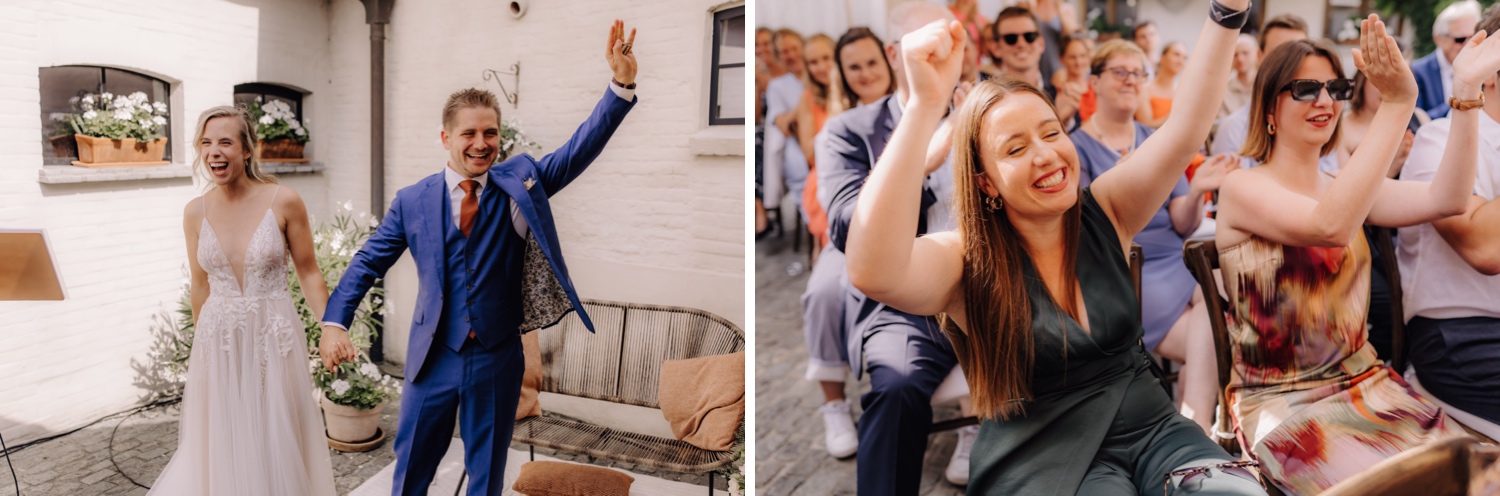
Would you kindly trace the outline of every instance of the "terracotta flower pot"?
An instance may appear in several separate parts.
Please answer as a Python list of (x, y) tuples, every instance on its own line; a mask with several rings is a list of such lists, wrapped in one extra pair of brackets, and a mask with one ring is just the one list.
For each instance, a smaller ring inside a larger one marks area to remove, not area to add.
[(368, 440), (376, 436), (383, 402), (375, 407), (367, 410), (362, 410), (347, 406), (339, 405), (330, 400), (325, 393), (321, 398), (321, 405), (325, 415), (325, 423), (328, 437), (334, 440), (349, 443), (354, 443)]
[(158, 138), (149, 142), (142, 143), (133, 138), (117, 139), (101, 138), (75, 134), (74, 137), (77, 143), (79, 162), (86, 164), (128, 163), (149, 163), (162, 162), (154, 165), (164, 165), (163, 158), (165, 150), (166, 138)]
[(78, 152), (76, 142), (74, 135), (61, 134), (49, 137), (49, 140), (53, 149), (54, 157), (76, 157)]
[(303, 155), (305, 144), (290, 138), (280, 138), (273, 140), (260, 140), (259, 143), (260, 152), (259, 157), (263, 160), (288, 159), (299, 159), (304, 158)]

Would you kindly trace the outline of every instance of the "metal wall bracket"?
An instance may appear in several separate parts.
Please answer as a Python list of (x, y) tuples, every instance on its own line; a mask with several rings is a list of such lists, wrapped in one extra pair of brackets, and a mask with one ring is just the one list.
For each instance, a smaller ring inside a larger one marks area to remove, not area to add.
[[(485, 81), (495, 81), (500, 87), (502, 93), (507, 102), (511, 103), (514, 108), (518, 108), (519, 96), (519, 78), (520, 68), (519, 61), (511, 65), (509, 72), (503, 72), (492, 69), (487, 69), (483, 71), (482, 76)], [(499, 77), (501, 75), (512, 75), (514, 92), (508, 90)]]

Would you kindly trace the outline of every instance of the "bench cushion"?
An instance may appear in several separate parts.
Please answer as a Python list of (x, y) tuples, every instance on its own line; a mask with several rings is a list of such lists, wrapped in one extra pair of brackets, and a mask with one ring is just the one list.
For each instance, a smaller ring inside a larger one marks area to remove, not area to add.
[(512, 489), (526, 496), (628, 496), (630, 486), (635, 479), (621, 472), (600, 467), (562, 462), (546, 461), (534, 461), (522, 465), (517, 479)]
[(705, 450), (682, 441), (617, 430), (557, 417), (541, 416), (527, 418), (517, 422), (513, 432), (513, 441), (552, 449), (634, 464), (640, 466), (685, 473), (702, 473), (722, 468), (734, 462), (732, 452)]
[(665, 417), (677, 438), (700, 448), (717, 451), (731, 450), (745, 407), (745, 352), (709, 356), (683, 360), (669, 360), (662, 364), (658, 402)]

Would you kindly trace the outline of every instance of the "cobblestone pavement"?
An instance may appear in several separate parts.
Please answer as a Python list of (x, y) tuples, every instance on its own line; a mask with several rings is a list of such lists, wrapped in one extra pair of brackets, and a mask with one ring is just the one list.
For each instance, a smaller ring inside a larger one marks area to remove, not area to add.
[[(756, 351), (755, 365), (756, 419), (755, 471), (757, 494), (767, 496), (854, 495), (856, 487), (855, 459), (836, 460), (825, 451), (823, 420), (816, 410), (823, 400), (818, 384), (804, 379), (807, 356), (802, 329), (800, 297), (805, 288), (810, 269), (805, 234), (801, 250), (794, 251), (791, 235), (781, 238), (773, 237), (757, 242), (755, 271)], [(962, 495), (962, 488), (947, 483), (943, 475), (956, 442), (956, 434), (950, 431), (931, 435), (923, 466), (920, 495)], [(859, 412), (858, 395), (869, 390), (868, 378), (846, 386), (846, 394), (852, 401), (856, 417)], [(939, 419), (958, 417), (957, 407), (948, 407), (935, 412)]]
[[(166, 466), (177, 446), (180, 410), (177, 404), (144, 410), (133, 414), (113, 416), (69, 435), (31, 446), (11, 454), (11, 460), (19, 480), (21, 494), (28, 496), (45, 496), (144, 495), (148, 490), (136, 484), (149, 486)], [(393, 438), (399, 413), (399, 397), (387, 402), (382, 411), (380, 424), (387, 436), (386, 441), (377, 449), (364, 453), (346, 453), (330, 450), (337, 494), (348, 494), (394, 460)], [(568, 461), (612, 467), (674, 481), (707, 486), (708, 475), (658, 471), (625, 463), (593, 462), (586, 456), (538, 448), (536, 453)], [(0, 496), (16, 495), (10, 472), (0, 459)], [(726, 490), (726, 478), (721, 474), (715, 477), (715, 487), (720, 490)], [(528, 445), (516, 443), (511, 447), (525, 451)]]

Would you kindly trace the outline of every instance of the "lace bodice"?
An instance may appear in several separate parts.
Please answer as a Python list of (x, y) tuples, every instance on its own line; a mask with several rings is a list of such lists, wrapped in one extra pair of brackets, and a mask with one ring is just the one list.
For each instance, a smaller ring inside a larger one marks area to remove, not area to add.
[(272, 211), (268, 209), (245, 248), (243, 264), (244, 268), (243, 280), (236, 275), (217, 234), (205, 216), (200, 231), (199, 245), (197, 254), (200, 266), (209, 274), (210, 297), (272, 297), (288, 295), (286, 259), (286, 249)]

